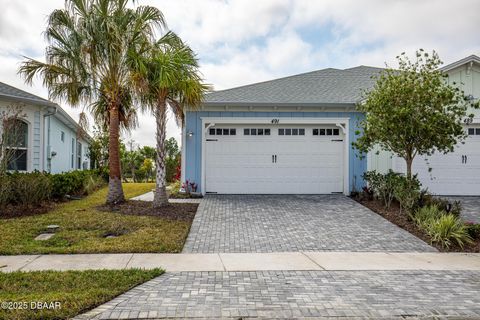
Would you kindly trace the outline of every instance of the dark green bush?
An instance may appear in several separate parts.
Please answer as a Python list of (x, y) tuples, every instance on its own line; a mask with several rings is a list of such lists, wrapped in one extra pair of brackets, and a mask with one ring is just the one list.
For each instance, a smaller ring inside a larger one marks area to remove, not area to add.
[(10, 182), (11, 181), (8, 176), (4, 174), (0, 174), (0, 208), (4, 208), (10, 201), (12, 196), (12, 190)]
[(29, 173), (21, 173), (17, 172), (0, 175), (0, 208), (4, 207), (9, 204), (21, 206), (36, 206), (45, 201), (64, 198), (67, 195), (84, 195), (89, 194), (105, 184), (105, 181), (98, 171), (75, 171), (58, 174), (49, 174), (36, 171)]
[(423, 206), (429, 206), (434, 205), (443, 210), (458, 217), (460, 214), (462, 210), (462, 206), (460, 201), (456, 201), (452, 202), (447, 199), (439, 197), (432, 196), (430, 195), (429, 197), (425, 196), (424, 197), (421, 202)]
[(468, 223), (466, 223), (466, 225), (468, 233), (472, 239), (480, 239), (480, 224)]
[(98, 171), (94, 170), (90, 171), (85, 170), (80, 172), (79, 170), (58, 174), (49, 175), (53, 186), (52, 197), (59, 199), (64, 197), (67, 195), (83, 195), (91, 193), (99, 187), (104, 184), (104, 179), (100, 176)]
[(11, 203), (23, 206), (33, 206), (41, 204), (41, 203), (50, 199), (52, 194), (52, 183), (48, 175), (38, 172), (33, 172), (31, 173), (14, 173), (9, 175), (11, 190), (10, 201)]

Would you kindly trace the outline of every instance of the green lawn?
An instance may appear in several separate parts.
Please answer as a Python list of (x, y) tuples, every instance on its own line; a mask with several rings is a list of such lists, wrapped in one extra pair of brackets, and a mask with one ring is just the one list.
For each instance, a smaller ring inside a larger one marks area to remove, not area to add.
[[(65, 253), (110, 253), (133, 252), (180, 252), (190, 229), (190, 222), (169, 220), (157, 217), (125, 215), (117, 213), (99, 211), (94, 208), (103, 203), (108, 189), (104, 188), (80, 201), (72, 201), (59, 205), (51, 212), (42, 215), (0, 220), (0, 254), (7, 255), (28, 254)], [(147, 192), (154, 188), (154, 183), (126, 183), (124, 187), (125, 197), (130, 198)], [(51, 224), (56, 224), (60, 226), (60, 230), (52, 239), (45, 241), (35, 241), (34, 238), (44, 230), (46, 226)], [(115, 238), (104, 238), (108, 234), (123, 234)]]
[[(0, 319), (30, 320), (35, 319), (67, 319), (93, 308), (112, 299), (122, 293), (138, 285), (162, 274), (163, 270), (157, 269), (149, 270), (129, 269), (127, 270), (117, 270), (55, 271), (22, 272), (0, 273)], [(32, 304), (32, 302), (47, 303), (47, 307), (53, 307), (53, 309), (37, 309), (38, 303)], [(7, 309), (15, 305), (9, 303), (17, 302), (26, 309), (18, 309), (18, 303), (15, 310)]]

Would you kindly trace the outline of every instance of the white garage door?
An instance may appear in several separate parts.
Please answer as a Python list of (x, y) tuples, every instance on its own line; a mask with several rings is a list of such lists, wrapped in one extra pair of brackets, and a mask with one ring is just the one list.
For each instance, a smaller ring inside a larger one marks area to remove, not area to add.
[(334, 125), (290, 125), (286, 126), (250, 125), (218, 125), (208, 129), (206, 133), (206, 170), (205, 174), (206, 192), (230, 194), (323, 194), (343, 191), (344, 145), (344, 136), (341, 130)]
[[(456, 147), (454, 152), (445, 154), (435, 154), (429, 157), (417, 157), (414, 161), (413, 168), (413, 172), (417, 174), (424, 187), (428, 188), (430, 192), (440, 195), (480, 195), (480, 127), (474, 127), (470, 126), (468, 129), (469, 135), (465, 142)], [(403, 159), (395, 159), (395, 163), (397, 171), (404, 172), (406, 167)], [(427, 169), (432, 168), (430, 173)]]

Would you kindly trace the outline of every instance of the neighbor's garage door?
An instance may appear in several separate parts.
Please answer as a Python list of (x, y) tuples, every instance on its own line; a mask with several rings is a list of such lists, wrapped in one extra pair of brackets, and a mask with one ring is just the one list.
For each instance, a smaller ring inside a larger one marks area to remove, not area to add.
[[(428, 188), (430, 192), (440, 195), (480, 195), (480, 126), (470, 126), (467, 130), (469, 135), (465, 142), (456, 147), (454, 152), (445, 154), (435, 154), (429, 157), (418, 157), (414, 161), (413, 172), (417, 174), (424, 188)], [(396, 170), (400, 172), (405, 172), (405, 163), (403, 159), (395, 159)], [(427, 169), (432, 168), (431, 172)]]
[(206, 192), (211, 192), (229, 194), (323, 194), (343, 191), (344, 145), (344, 136), (341, 129), (333, 125), (302, 126), (230, 125), (210, 127), (206, 134)]

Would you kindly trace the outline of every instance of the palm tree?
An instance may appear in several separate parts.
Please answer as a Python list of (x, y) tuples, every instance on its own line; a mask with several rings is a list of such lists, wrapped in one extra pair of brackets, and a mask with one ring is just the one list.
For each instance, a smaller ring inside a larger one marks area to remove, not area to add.
[(49, 44), (46, 50), (46, 63), (29, 58), (22, 63), (19, 71), (25, 78), (27, 83), (31, 83), (36, 75), (40, 76), (48, 89), (50, 98), (54, 100), (66, 101), (73, 106), (86, 105), (93, 115), (95, 120), (104, 122), (109, 131), (109, 190), (106, 201), (109, 204), (124, 202), (124, 196), (121, 181), (121, 171), (119, 149), (119, 137), (121, 128), (129, 129), (135, 122), (135, 114), (133, 106), (132, 77), (131, 65), (136, 65), (130, 60), (140, 56), (131, 52), (140, 53), (151, 45), (154, 41), (156, 29), (166, 28), (163, 14), (158, 9), (150, 6), (139, 6), (134, 9), (126, 8), (130, 0), (66, 0), (65, 9), (54, 10), (50, 15), (45, 35)]
[(168, 203), (168, 197), (166, 191), (165, 169), (166, 153), (165, 143), (166, 139), (166, 118), (167, 108), (171, 109), (179, 125), (183, 126), (184, 116), (184, 110), (187, 106), (191, 108), (197, 107), (201, 102), (205, 93), (211, 88), (204, 84), (200, 75), (198, 61), (193, 51), (176, 35), (172, 32), (168, 32), (152, 47), (148, 54), (143, 56), (143, 59), (134, 59), (141, 62), (136, 66), (138, 73), (137, 77), (142, 97), (143, 105), (156, 115), (156, 186), (153, 205), (156, 209)]

